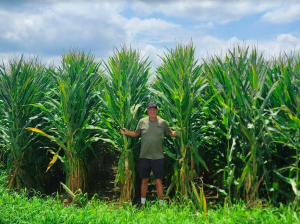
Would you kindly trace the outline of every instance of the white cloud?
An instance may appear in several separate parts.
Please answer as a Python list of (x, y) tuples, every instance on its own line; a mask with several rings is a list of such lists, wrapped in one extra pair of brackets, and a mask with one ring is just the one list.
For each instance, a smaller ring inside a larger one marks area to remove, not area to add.
[(151, 72), (154, 73), (156, 67), (161, 64), (162, 61), (160, 57), (158, 56), (163, 56), (163, 53), (165, 49), (163, 48), (156, 47), (150, 44), (146, 44), (142, 46), (138, 48), (140, 48), (142, 57), (146, 58), (149, 57), (149, 61), (151, 61), (151, 65), (152, 69)]
[(146, 14), (150, 15), (156, 12), (172, 17), (176, 17), (189, 18), (196, 20), (205, 21), (213, 21), (217, 23), (227, 23), (238, 20), (246, 16), (264, 12), (271, 9), (278, 7), (280, 5), (279, 2), (273, 1), (274, 2), (256, 1), (209, 1), (172, 1), (168, 2), (160, 1), (162, 2), (142, 1), (137, 1), (131, 6), (136, 13), (141, 15)]
[(289, 5), (285, 5), (281, 7), (271, 11), (267, 12), (262, 16), (262, 20), (265, 21), (278, 24), (283, 23), (287, 23), (295, 21), (300, 19), (300, 4), (293, 4)]
[(126, 21), (124, 27), (126, 30), (127, 37), (129, 42), (133, 42), (137, 40), (138, 37), (139, 41), (146, 42), (159, 43), (171, 41), (174, 41), (174, 35), (180, 31), (181, 30), (181, 26), (177, 24), (160, 19), (150, 18), (152, 19), (143, 19), (143, 20), (136, 17), (135, 17)]
[(298, 42), (299, 44), (299, 40), (294, 36), (290, 34), (281, 34), (277, 37), (277, 41), (280, 43), (284, 43), (297, 45)]
[(174, 36), (182, 30), (181, 26), (175, 23), (169, 22), (158, 18), (142, 19), (135, 17), (128, 19), (119, 14), (125, 6), (119, 3), (111, 4), (104, 2), (85, 3), (80, 1), (73, 3), (59, 1), (52, 4), (40, 5), (29, 4), (22, 8), (22, 12), (19, 10), (0, 9), (0, 40), (3, 44), (3, 51), (8, 51), (12, 52), (16, 49), (25, 53), (42, 53), (49, 57), (61, 52), (70, 46), (74, 46), (102, 54), (107, 53), (115, 46), (121, 46), (124, 42), (129, 43), (155, 42), (160, 43), (175, 40)]
[(44, 58), (53, 57), (60, 55), (71, 46), (77, 47), (86, 51), (93, 51), (93, 53), (100, 55), (107, 55), (107, 52), (115, 46), (125, 42), (126, 32), (124, 28), (124, 23), (127, 19), (123, 17), (120, 13), (124, 6), (118, 3), (111, 4), (103, 2), (84, 3), (79, 1), (72, 4), (64, 1), (59, 1), (51, 4), (40, 4), (40, 2), (29, 2), (19, 7), (13, 6), (0, 8), (0, 48), (1, 52), (9, 52), (12, 56), (15, 50), (28, 54), (34, 54), (43, 55)]
[(244, 42), (235, 37), (232, 37), (228, 39), (222, 39), (209, 35), (204, 36), (199, 38), (193, 39), (194, 46), (196, 47), (196, 56), (199, 60), (200, 63), (203, 59), (205, 60), (211, 57), (212, 56), (216, 55), (220, 56), (227, 52), (227, 50), (232, 48), (234, 45), (243, 43)]
[(180, 28), (180, 25), (173, 23), (165, 21), (166, 20), (152, 18), (150, 19), (145, 19), (143, 20), (136, 17), (129, 19), (125, 26), (125, 28), (132, 31), (136, 33), (139, 32), (146, 32), (146, 34), (153, 34), (157, 35), (157, 33), (164, 31), (168, 32), (167, 31), (176, 28), (174, 29)]
[(276, 39), (268, 40), (240, 40), (236, 37), (232, 37), (228, 39), (221, 39), (208, 35), (198, 39), (194, 39), (194, 44), (196, 47), (196, 52), (200, 62), (203, 57), (205, 59), (214, 55), (224, 56), (228, 49), (231, 49), (238, 44), (241, 45), (252, 46), (256, 46), (260, 52), (264, 52), (265, 59), (270, 59), (275, 56), (279, 56), (283, 52), (289, 53), (292, 52), (300, 52), (300, 38), (294, 36), (290, 34), (279, 34)]

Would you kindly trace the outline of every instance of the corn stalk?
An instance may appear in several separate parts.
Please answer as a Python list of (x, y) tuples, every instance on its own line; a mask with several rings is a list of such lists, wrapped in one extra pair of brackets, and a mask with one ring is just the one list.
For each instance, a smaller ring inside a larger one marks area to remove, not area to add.
[[(249, 47), (238, 46), (238, 47), (228, 51), (224, 60), (217, 56), (211, 58), (210, 62), (204, 62), (205, 71), (211, 82), (211, 87), (216, 92), (220, 93), (218, 96), (218, 101), (221, 106), (220, 111), (223, 116), (223, 123), (227, 130), (228, 147), (226, 151), (227, 166), (223, 168), (226, 186), (230, 201), (232, 196), (239, 197), (240, 189), (243, 189), (242, 195), (245, 197), (246, 201), (255, 201), (258, 197), (258, 189), (263, 179), (267, 189), (270, 187), (270, 182), (268, 166), (271, 158), (271, 152), (269, 148), (270, 138), (266, 128), (270, 105), (270, 97), (277, 86), (279, 82), (275, 82), (270, 85), (266, 85), (267, 76), (271, 65), (263, 59), (263, 54), (259, 54), (254, 47), (249, 54)], [(241, 162), (237, 167), (236, 157)], [(234, 182), (238, 184), (236, 188), (231, 184)], [(235, 190), (233, 195), (230, 191)]]
[(34, 181), (35, 161), (34, 155), (38, 155), (34, 150), (34, 139), (37, 137), (29, 133), (24, 129), (30, 125), (37, 125), (39, 111), (31, 105), (40, 102), (43, 98), (43, 93), (47, 89), (49, 82), (45, 74), (45, 67), (39, 63), (37, 58), (25, 61), (22, 55), (21, 59), (10, 60), (7, 65), (2, 64), (0, 67), (0, 91), (1, 111), (2, 119), (0, 127), (0, 131), (2, 140), (2, 147), (9, 150), (9, 156), (7, 162), (7, 167), (9, 175), (8, 184), (9, 188), (15, 188), (19, 189), (23, 187), (31, 187)]
[(148, 91), (147, 88), (147, 82), (149, 78), (149, 64), (146, 59), (141, 58), (139, 51), (134, 49), (123, 46), (121, 50), (115, 49), (113, 56), (110, 56), (108, 61), (105, 65), (106, 71), (109, 79), (105, 84), (105, 91), (101, 92), (100, 97), (103, 107), (104, 113), (101, 113), (101, 126), (108, 130), (104, 133), (107, 137), (102, 140), (112, 143), (116, 150), (117, 150), (121, 153), (118, 165), (118, 171), (115, 184), (120, 183), (121, 189), (120, 202), (122, 202), (133, 199), (135, 195), (135, 166), (133, 152), (136, 148), (136, 140), (120, 134), (120, 129), (125, 127), (129, 130), (135, 130), (136, 126), (144, 111)]
[[(154, 84), (151, 90), (161, 107), (164, 118), (168, 121), (179, 137), (174, 140), (174, 148), (175, 152), (165, 148), (166, 153), (175, 160), (172, 181), (167, 191), (167, 195), (175, 187), (176, 191), (180, 192), (182, 197), (187, 196), (194, 196), (191, 184), (195, 177), (195, 168), (200, 164), (207, 169), (206, 164), (198, 152), (199, 145), (198, 138), (200, 130), (194, 130), (194, 125), (197, 120), (202, 108), (200, 104), (201, 94), (207, 85), (206, 81), (201, 75), (201, 66), (198, 65), (195, 56), (195, 49), (191, 41), (186, 47), (178, 43), (175, 49), (168, 50), (162, 58), (162, 65), (159, 66), (156, 71), (157, 76)], [(185, 126), (186, 132), (182, 131)]]
[[(96, 122), (95, 115), (95, 111), (98, 107), (98, 101), (96, 98), (96, 89), (101, 89), (102, 77), (99, 69), (100, 63), (94, 61), (94, 56), (72, 48), (69, 52), (65, 53), (62, 57), (62, 66), (57, 69), (59, 70), (51, 69), (48, 70), (52, 78), (53, 84), (56, 87), (47, 93), (47, 99), (44, 103), (35, 104), (35, 107), (41, 108), (45, 115), (44, 119), (49, 121), (52, 125), (51, 129), (44, 132), (36, 128), (30, 128), (28, 129), (48, 138), (57, 144), (58, 148), (56, 152), (50, 151), (55, 155), (49, 165), (47, 170), (53, 165), (58, 157), (63, 163), (63, 167), (66, 173), (66, 185), (74, 192), (80, 189), (83, 193), (86, 188), (86, 149), (91, 149), (91, 142), (95, 133), (95, 126), (93, 126)], [(65, 152), (63, 157), (58, 156), (61, 149)], [(46, 134), (47, 131), (54, 133), (52, 134)]]
[[(300, 169), (299, 165), (300, 155), (300, 57), (284, 55), (273, 63), (273, 68), (269, 75), (269, 82), (274, 82), (274, 79), (281, 80), (278, 86), (275, 90), (271, 100), (274, 107), (273, 112), (270, 116), (270, 121), (273, 125), (268, 129), (275, 143), (279, 145), (281, 144), (289, 147), (294, 155), (293, 157), (289, 152), (287, 157), (284, 160), (285, 164), (290, 164), (273, 170), (273, 171), (281, 180), (290, 185), (294, 196), (294, 207), (295, 209), (300, 206), (299, 202), (300, 200), (300, 179), (299, 173)], [(283, 159), (283, 154), (279, 156)], [(285, 190), (285, 194), (289, 191)]]

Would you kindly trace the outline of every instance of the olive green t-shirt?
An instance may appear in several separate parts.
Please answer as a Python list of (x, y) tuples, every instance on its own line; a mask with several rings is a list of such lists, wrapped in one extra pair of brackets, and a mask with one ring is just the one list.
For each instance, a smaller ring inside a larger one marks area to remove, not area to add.
[(168, 135), (172, 132), (169, 126), (166, 122), (166, 121), (160, 118), (154, 121), (149, 120), (149, 117), (145, 117), (140, 120), (135, 131), (137, 133), (141, 136), (141, 145), (140, 158), (155, 159), (160, 159), (164, 158), (163, 151), (163, 146), (162, 148), (164, 134)]

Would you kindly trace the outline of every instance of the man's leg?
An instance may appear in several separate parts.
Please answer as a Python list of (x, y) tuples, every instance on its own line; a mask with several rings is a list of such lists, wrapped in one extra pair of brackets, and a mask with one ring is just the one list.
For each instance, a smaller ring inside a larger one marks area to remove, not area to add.
[(153, 173), (154, 175), (157, 192), (158, 200), (159, 198), (160, 205), (163, 205), (163, 187), (162, 180), (164, 177), (164, 159), (159, 159), (155, 160), (151, 160), (151, 164)]
[(142, 179), (141, 190), (141, 205), (145, 204), (147, 191), (148, 187), (148, 183), (151, 169), (150, 166), (150, 161), (148, 159), (140, 158), (140, 178)]
[(163, 189), (162, 180), (160, 179), (155, 179), (156, 188), (157, 192), (157, 197), (158, 195), (159, 200), (163, 200)]
[(147, 191), (148, 187), (148, 184), (149, 178), (144, 178), (146, 179), (142, 179), (141, 190), (141, 198), (146, 198)]

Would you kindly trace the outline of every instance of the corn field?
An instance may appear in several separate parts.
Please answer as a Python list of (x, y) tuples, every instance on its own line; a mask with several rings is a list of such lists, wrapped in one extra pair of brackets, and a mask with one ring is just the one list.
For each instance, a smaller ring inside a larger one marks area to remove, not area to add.
[[(124, 46), (114, 50), (107, 61), (96, 61), (94, 55), (75, 49), (71, 49), (62, 55), (61, 64), (56, 67), (42, 64), (38, 59), (13, 58), (8, 63), (0, 65), (0, 162), (4, 164), (9, 175), (7, 182), (8, 186), (13, 189), (32, 188), (45, 191), (53, 170), (61, 169), (65, 175), (60, 180), (73, 192), (77, 191), (88, 192), (91, 177), (90, 172), (90, 161), (104, 149), (114, 155), (118, 155), (118, 169), (114, 186), (119, 186), (120, 203), (139, 197), (137, 193), (138, 154), (141, 141), (121, 135), (119, 129), (135, 130), (138, 120), (146, 116), (146, 106), (149, 101), (155, 101), (159, 108), (159, 116), (166, 120), (172, 129), (177, 132), (178, 138), (164, 137), (164, 148), (166, 161), (165, 186), (167, 195), (178, 194), (182, 197), (189, 197), (201, 209), (206, 210), (205, 189), (212, 189), (219, 194), (220, 199), (232, 203), (242, 200), (253, 204), (261, 199), (270, 200), (275, 204), (279, 202), (293, 203), (294, 208), (299, 207), (300, 199), (300, 178), (299, 174), (300, 146), (300, 56), (295, 54), (286, 54), (268, 59), (255, 47), (240, 45), (228, 50), (223, 56), (211, 55), (201, 62), (196, 57), (194, 44), (191, 42), (187, 44), (176, 44), (175, 49), (166, 49), (161, 58), (161, 63), (155, 70), (154, 74), (150, 73), (151, 64), (148, 59), (141, 56), (139, 50)], [(100, 144), (106, 147), (95, 147)]]

